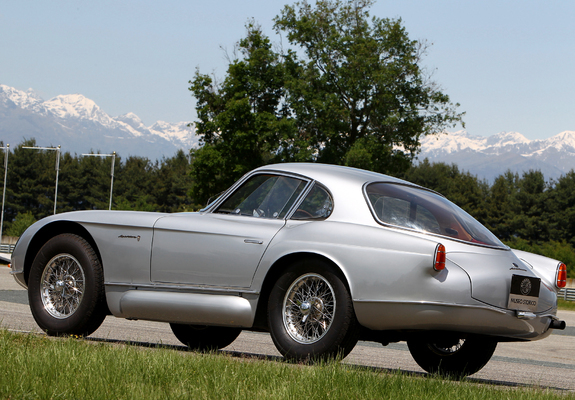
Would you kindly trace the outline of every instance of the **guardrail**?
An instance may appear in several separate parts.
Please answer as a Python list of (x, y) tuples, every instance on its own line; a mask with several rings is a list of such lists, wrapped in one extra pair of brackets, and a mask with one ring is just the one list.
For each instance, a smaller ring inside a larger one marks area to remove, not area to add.
[(0, 244), (0, 253), (12, 253), (15, 247), (15, 245), (13, 244)]
[(558, 297), (561, 299), (569, 301), (575, 301), (575, 288), (564, 288), (559, 291)]

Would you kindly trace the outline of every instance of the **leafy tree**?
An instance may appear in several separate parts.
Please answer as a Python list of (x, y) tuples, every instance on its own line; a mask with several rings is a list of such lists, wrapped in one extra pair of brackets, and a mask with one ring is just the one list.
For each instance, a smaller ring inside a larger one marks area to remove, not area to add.
[(517, 202), (518, 183), (519, 179), (518, 175), (508, 171), (506, 173), (497, 177), (490, 189), (489, 196), (486, 202), (487, 213), (484, 223), (496, 236), (503, 240), (510, 240), (516, 236), (516, 227), (514, 221), (516, 214), (520, 208)]
[(550, 238), (549, 216), (547, 210), (547, 200), (549, 196), (549, 186), (545, 181), (544, 177), (541, 171), (530, 170), (524, 173), (521, 180), (518, 181), (518, 189), (515, 195), (516, 202), (515, 203), (518, 207), (512, 222), (515, 226), (515, 236), (519, 238), (525, 239), (532, 243), (537, 242), (548, 241)]
[(292, 48), (280, 53), (274, 51), (269, 39), (253, 24), (248, 25), (247, 36), (239, 42), (240, 57), (232, 60), (222, 84), (218, 84), (212, 77), (197, 72), (190, 88), (197, 100), (198, 120), (196, 124), (203, 148), (193, 151), (192, 175), (195, 181), (193, 193), (197, 201), (203, 202), (210, 196), (224, 189), (250, 169), (267, 163), (290, 161), (313, 161), (362, 167), (381, 172), (399, 172), (405, 170), (418, 150), (422, 135), (438, 132), (460, 121), (462, 115), (455, 112), (456, 106), (427, 77), (419, 65), (426, 46), (409, 38), (400, 20), (370, 18), (368, 10), (373, 1), (319, 0), (312, 6), (305, 2), (286, 7), (274, 20), (277, 33), (286, 33)]
[[(306, 2), (286, 6), (275, 20), (276, 31), (287, 33), (287, 40), (300, 51), (289, 50), (284, 56), (288, 72), (289, 103), (296, 117), (299, 130), (304, 133), (319, 162), (365, 166), (380, 172), (392, 172), (405, 170), (418, 150), (421, 136), (441, 131), (447, 126), (460, 121), (462, 115), (456, 114), (448, 96), (439, 91), (433, 83), (428, 80), (419, 64), (426, 48), (424, 44), (410, 39), (400, 20), (371, 18), (368, 11), (374, 1), (368, 0), (319, 0), (313, 6)], [(301, 60), (298, 56), (302, 50), (305, 55)]]
[(192, 180), (190, 174), (190, 158), (185, 154), (183, 150), (179, 150), (173, 158), (165, 158), (161, 161), (160, 165), (155, 174), (155, 190), (154, 188), (155, 201), (158, 206), (156, 211), (168, 212), (187, 211), (193, 208), (192, 200), (189, 195), (189, 191), (192, 185)]
[(17, 214), (15, 221), (11, 224), (9, 229), (7, 229), (7, 236), (13, 236), (18, 237), (30, 226), (36, 221), (31, 211), (26, 211), (28, 212)]
[(8, 224), (15, 219), (18, 214), (33, 210), (34, 216), (39, 219), (52, 214), (54, 205), (55, 183), (56, 174), (55, 167), (55, 152), (24, 149), (21, 147), (35, 147), (36, 143), (34, 139), (22, 141), (23, 142), (11, 150), (12, 153), (9, 158), (8, 179), (8, 184), (6, 192), (5, 220)]
[[(116, 161), (120, 164), (116, 171), (114, 188), (115, 192), (114, 199), (114, 203), (118, 205), (115, 209), (124, 209), (148, 211), (154, 211), (156, 208), (154, 196), (154, 181), (153, 177), (155, 169), (154, 164), (148, 159), (143, 157), (129, 156), (124, 163), (118, 157)], [(134, 208), (135, 204), (139, 206)]]
[(202, 148), (192, 151), (193, 164), (192, 175), (196, 183), (193, 191), (196, 201), (203, 203), (211, 195), (226, 188), (241, 176), (250, 170), (266, 163), (284, 161), (289, 153), (288, 147), (282, 146), (282, 141), (294, 131), (294, 127), (288, 118), (288, 110), (281, 104), (285, 96), (284, 68), (277, 54), (273, 52), (271, 44), (258, 27), (251, 24), (247, 26), (247, 37), (239, 42), (239, 49), (243, 58), (233, 60), (228, 67), (228, 73), (223, 83), (217, 84), (210, 76), (200, 74), (198, 70), (190, 88), (197, 100), (197, 109), (199, 120), (196, 124), (197, 133), (201, 136)]
[(553, 228), (551, 235), (552, 239), (557, 240), (565, 240), (573, 246), (575, 246), (575, 170), (571, 171), (560, 177), (550, 192), (548, 200), (545, 206), (551, 215), (550, 217)]
[[(198, 208), (189, 195), (192, 184), (192, 180), (189, 174), (190, 166), (190, 159), (183, 151), (179, 151), (172, 157), (153, 163), (146, 158), (130, 157), (124, 162), (119, 155), (116, 159), (113, 209), (177, 212)], [(22, 149), (23, 146), (36, 147), (36, 142), (32, 139), (24, 142), (12, 149), (9, 162), (5, 210), (4, 227), (6, 232), (19, 232), (32, 222), (52, 214), (55, 185), (55, 153), (46, 151), (34, 151)], [(73, 155), (67, 152), (61, 154), (58, 193), (57, 213), (78, 210), (109, 209), (111, 159), (107, 157), (88, 157)]]

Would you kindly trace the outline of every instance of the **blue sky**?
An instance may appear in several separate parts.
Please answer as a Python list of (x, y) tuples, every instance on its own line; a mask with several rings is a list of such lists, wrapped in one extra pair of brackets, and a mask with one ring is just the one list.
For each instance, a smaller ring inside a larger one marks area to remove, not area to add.
[[(148, 126), (159, 120), (171, 122), (195, 120), (194, 101), (188, 89), (188, 81), (193, 78), (196, 67), (202, 72), (224, 77), (227, 64), (222, 48), (232, 51), (236, 42), (245, 34), (245, 22), (253, 17), (275, 43), (282, 39), (274, 33), (272, 20), (280, 11), (287, 1), (265, 0), (240, 1), (222, 0), (200, 1), (94, 0), (0, 0), (0, 83), (22, 90), (33, 88), (45, 99), (61, 94), (80, 93), (93, 100), (112, 117), (134, 111)], [(545, 139), (566, 130), (575, 130), (575, 2), (568, 0), (484, 0), (480, 1), (446, 0), (378, 0), (370, 12), (379, 17), (401, 18), (411, 38), (426, 41), (431, 45), (422, 65), (434, 71), (434, 79), (465, 114), (466, 129), (470, 134), (487, 136), (503, 131), (518, 131), (530, 139)]]

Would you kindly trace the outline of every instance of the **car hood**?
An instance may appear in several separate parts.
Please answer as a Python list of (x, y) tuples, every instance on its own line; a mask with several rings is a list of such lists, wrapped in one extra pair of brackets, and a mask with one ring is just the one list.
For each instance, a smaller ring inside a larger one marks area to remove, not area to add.
[[(521, 260), (509, 249), (494, 249), (475, 246), (466, 246), (470, 249), (458, 249), (447, 252), (447, 258), (462, 268), (470, 277), (472, 289), (472, 298), (496, 307), (507, 309), (511, 287), (511, 282), (513, 275), (541, 278), (532, 267)], [(543, 312), (556, 307), (556, 292), (545, 280), (541, 280), (538, 305), (536, 312)]]

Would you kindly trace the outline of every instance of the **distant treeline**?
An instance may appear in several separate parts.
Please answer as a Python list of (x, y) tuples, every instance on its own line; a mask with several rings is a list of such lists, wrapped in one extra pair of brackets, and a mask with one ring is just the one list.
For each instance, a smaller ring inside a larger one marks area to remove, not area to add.
[[(197, 208), (188, 194), (192, 184), (189, 171), (190, 167), (190, 155), (180, 150), (172, 157), (153, 162), (146, 158), (133, 156), (124, 159), (117, 155), (115, 161), (112, 210), (135, 210), (169, 212), (188, 211)], [(24, 228), (32, 222), (53, 214), (56, 177), (56, 151), (43, 151), (22, 149), (23, 146), (33, 147), (37, 145), (34, 140), (27, 140), (17, 146), (10, 148), (6, 194), (4, 222), (4, 234), (18, 236)], [(57, 213), (78, 210), (104, 210), (109, 208), (112, 157), (93, 157), (64, 153), (61, 155), (57, 197)]]
[[(412, 166), (399, 177), (441, 193), (476, 218), (507, 244), (513, 247), (545, 255), (562, 260), (570, 267), (570, 276), (575, 276), (575, 192), (575, 172), (571, 171), (557, 180), (546, 181), (541, 171), (529, 171), (520, 175), (508, 171), (496, 178), (492, 185), (467, 172), (460, 171), (456, 165), (424, 161)], [(112, 209), (169, 212), (192, 211), (202, 207), (190, 196), (194, 183), (190, 175), (192, 159), (189, 154), (179, 150), (173, 157), (154, 162), (142, 157), (116, 158)], [(25, 150), (22, 146), (36, 146), (35, 140), (28, 140), (10, 150), (3, 233), (17, 236), (32, 222), (52, 214), (55, 188), (55, 152)], [(88, 157), (63, 153), (60, 164), (57, 213), (78, 210), (109, 209), (111, 157)]]

